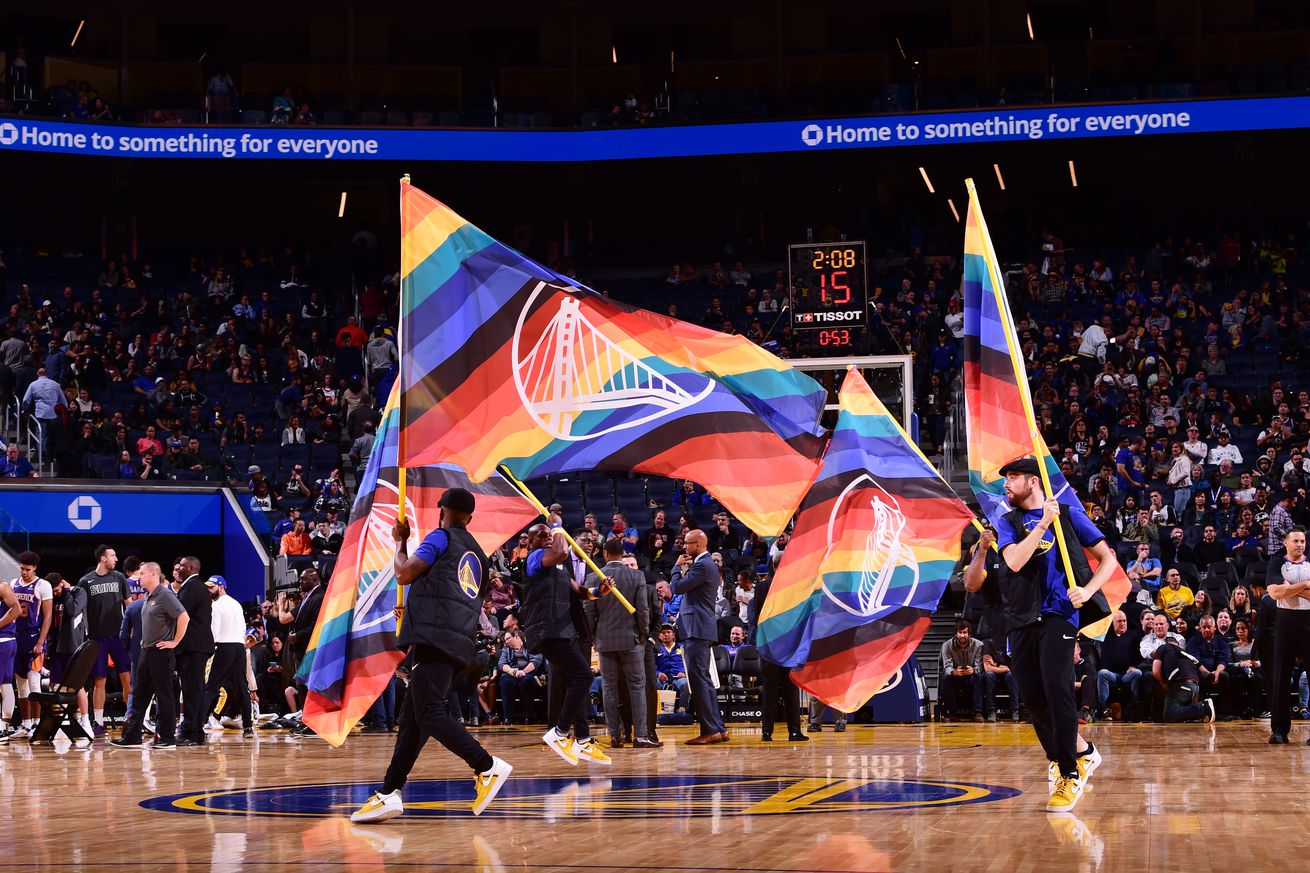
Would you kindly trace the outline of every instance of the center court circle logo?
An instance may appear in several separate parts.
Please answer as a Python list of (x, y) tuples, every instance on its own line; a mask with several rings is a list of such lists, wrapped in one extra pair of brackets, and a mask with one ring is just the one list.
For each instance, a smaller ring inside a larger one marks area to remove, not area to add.
[[(934, 780), (783, 776), (653, 775), (584, 780), (561, 777), (509, 779), (496, 801), (480, 817), (524, 820), (693, 818), (801, 814), (864, 813), (951, 806), (1008, 799), (1022, 793), (1011, 787)], [(327, 783), (193, 793), (150, 798), (140, 803), (143, 808), (161, 812), (289, 818), (327, 818), (348, 816), (376, 790), (376, 783)], [(472, 818), (472, 780), (464, 779), (410, 781), (405, 788), (405, 817), (439, 819)]]
[(458, 564), (457, 573), (458, 583), (463, 593), (471, 599), (477, 598), (479, 594), (482, 580), (482, 567), (481, 562), (475, 553), (468, 551), (462, 555)]
[(85, 531), (91, 530), (99, 524), (102, 518), (102, 507), (92, 496), (84, 495), (76, 498), (69, 503), (67, 513), (68, 519), (74, 528)]
[(814, 146), (819, 144), (823, 138), (823, 130), (819, 124), (809, 124), (802, 130), (801, 135), (803, 142), (808, 146)]

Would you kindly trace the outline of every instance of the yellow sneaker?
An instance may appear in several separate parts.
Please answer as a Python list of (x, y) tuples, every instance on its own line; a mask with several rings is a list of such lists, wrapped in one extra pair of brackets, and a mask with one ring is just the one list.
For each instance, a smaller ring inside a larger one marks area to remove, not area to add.
[(1094, 745), (1091, 750), (1091, 754), (1078, 756), (1076, 762), (1078, 769), (1080, 783), (1084, 786), (1089, 786), (1090, 778), (1094, 771), (1099, 767), (1103, 760), (1099, 750)]
[(604, 753), (593, 739), (588, 738), (574, 743), (574, 750), (579, 759), (590, 763), (608, 766), (612, 764), (612, 759)]
[(578, 766), (579, 760), (576, 745), (572, 737), (567, 734), (560, 733), (555, 727), (551, 727), (543, 736), (543, 740), (549, 748), (571, 765)]
[(351, 816), (351, 822), (360, 823), (379, 822), (401, 816), (403, 812), (403, 805), (399, 790), (388, 793), (376, 792), (357, 810)]
[(493, 756), (493, 765), (489, 770), (475, 775), (476, 799), (472, 806), (472, 810), (475, 816), (480, 815), (496, 796), (513, 770), (512, 766), (506, 762)]
[(1048, 790), (1053, 791), (1055, 787), (1055, 783), (1059, 779), (1060, 771), (1057, 763), (1053, 761), (1048, 761)]
[(1081, 795), (1083, 787), (1077, 778), (1060, 776), (1057, 780), (1053, 791), (1046, 807), (1046, 812), (1057, 813), (1071, 812)]

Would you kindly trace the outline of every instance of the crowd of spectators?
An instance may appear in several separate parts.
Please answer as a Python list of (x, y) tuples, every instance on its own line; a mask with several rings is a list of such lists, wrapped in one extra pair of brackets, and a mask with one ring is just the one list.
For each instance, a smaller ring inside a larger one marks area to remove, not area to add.
[[(1310, 382), (1302, 356), (1310, 326), (1298, 240), (1224, 232), (1086, 258), (1049, 230), (1033, 245), (1034, 259), (1009, 269), (1007, 283), (1042, 434), (1097, 525), (1117, 549), (1134, 585), (1130, 605), (1163, 610), (1187, 640), (1201, 632), (1201, 615), (1212, 613), (1221, 636), (1236, 638), (1238, 618), (1220, 611), (1231, 600), (1252, 604), (1254, 583), (1287, 531), (1310, 520), (1307, 499)], [(395, 272), (365, 285), (355, 314), (333, 298), (293, 249), (219, 258), (194, 257), (163, 267), (125, 257), (109, 259), (77, 280), (33, 290), (20, 260), (8, 263), (4, 318), (0, 326), (0, 400), (22, 403), (42, 424), (46, 460), (58, 475), (140, 480), (214, 481), (248, 489), (251, 511), (269, 516), (270, 547), (300, 567), (331, 560), (340, 546), (355, 477), (371, 452), (378, 405), (395, 374)], [(915, 251), (877, 277), (870, 305), (871, 337), (912, 354), (921, 444), (939, 452), (956, 418), (963, 328), (957, 263)], [(678, 514), (701, 513), (726, 564), (722, 640), (748, 612), (736, 601), (735, 572), (768, 569), (770, 553), (694, 485), (653, 478), (639, 481), (582, 474), (583, 486), (537, 483), (563, 503), (567, 522), (585, 532), (588, 509), (606, 518), (617, 507), (634, 521), (623, 537), (653, 584), (667, 578), (684, 525), (669, 525)], [(784, 272), (727, 261), (698, 267), (681, 261), (656, 280), (607, 288), (607, 293), (722, 331), (740, 334), (788, 356), (802, 350), (781, 309), (788, 293)], [(10, 446), (0, 467), (5, 476), (31, 475), (21, 451)], [(990, 629), (971, 614), (978, 641), (991, 639)], [(499, 572), (512, 581), (511, 547)]]

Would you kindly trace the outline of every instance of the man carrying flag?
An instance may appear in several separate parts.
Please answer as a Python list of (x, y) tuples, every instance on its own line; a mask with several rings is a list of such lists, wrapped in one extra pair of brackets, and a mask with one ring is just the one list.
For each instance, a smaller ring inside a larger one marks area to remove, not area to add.
[[(1054, 789), (1046, 809), (1050, 812), (1071, 811), (1102, 756), (1078, 731), (1074, 689), (1073, 652), (1079, 629), (1077, 609), (1097, 593), (1118, 567), (1112, 548), (1084, 513), (1072, 513), (1055, 498), (1044, 495), (1037, 460), (1023, 457), (1002, 466), (1005, 495), (1012, 509), (997, 523), (997, 544), (1001, 557), (1001, 589), (1005, 607), (1014, 673), (1031, 719), (1055, 776)], [(1074, 537), (1065, 553), (1080, 585), (1071, 588), (1052, 526), (1058, 517), (1064, 528), (1065, 542)], [(1084, 547), (1100, 562), (1093, 574)]]
[(440, 497), (440, 527), (429, 534), (411, 557), (407, 553), (410, 525), (398, 520), (392, 533), (396, 546), (394, 573), (399, 586), (412, 586), (405, 605), (406, 616), (401, 624), (400, 645), (413, 647), (414, 666), (410, 674), (409, 694), (402, 707), (395, 749), (382, 786), (350, 819), (357, 823), (385, 821), (403, 814), (401, 791), (428, 736), (435, 739), (470, 765), (475, 775), (476, 798), (472, 808), (478, 816), (494, 798), (512, 771), (510, 764), (489, 754), (445, 708), (453, 677), (472, 660), (482, 604), (488, 589), (487, 556), (467, 528), (475, 508), (475, 495), (463, 488), (450, 488)]
[(1028, 381), (995, 252), (972, 180), (965, 180), (970, 196), (964, 247), (965, 354), (964, 375), (970, 484), (995, 530), (1001, 557), (999, 582), (1007, 620), (1014, 673), (1048, 759), (1052, 791), (1047, 811), (1064, 812), (1073, 808), (1101, 757), (1078, 733), (1073, 695), (1072, 652), (1078, 633), (1100, 639), (1131, 588), (1127, 577), (1054, 461), (1036, 424)]

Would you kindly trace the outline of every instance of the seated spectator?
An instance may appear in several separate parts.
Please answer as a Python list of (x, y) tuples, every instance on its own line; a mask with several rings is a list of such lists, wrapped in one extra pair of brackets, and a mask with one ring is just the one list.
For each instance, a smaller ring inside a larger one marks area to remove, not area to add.
[(115, 474), (117, 479), (124, 480), (136, 479), (139, 473), (135, 464), (132, 460), (131, 455), (128, 451), (124, 450), (119, 453), (118, 461)]
[(1150, 627), (1150, 632), (1143, 637), (1139, 646), (1139, 653), (1143, 659), (1149, 661), (1158, 647), (1168, 640), (1174, 640), (1180, 647), (1184, 646), (1186, 641), (1178, 634), (1170, 630), (1170, 622), (1168, 616), (1162, 612), (1152, 613), (1147, 612), (1143, 617), (1143, 625), (1145, 626), (1149, 615)]
[(301, 421), (298, 415), (291, 415), (288, 421), (287, 427), (283, 429), (281, 439), (281, 445), (285, 446), (290, 445), (306, 445), (306, 434), (305, 430), (301, 425)]
[(313, 548), (303, 519), (299, 519), (295, 523), (291, 531), (283, 535), (280, 541), (279, 554), (289, 556), (304, 556), (312, 554)]
[(1116, 687), (1127, 688), (1129, 703), (1140, 701), (1142, 672), (1137, 665), (1142, 661), (1141, 646), (1141, 635), (1130, 628), (1126, 614), (1121, 609), (1113, 615), (1111, 627), (1101, 645), (1100, 666), (1097, 675), (1097, 707), (1102, 718), (1116, 721), (1123, 720), (1122, 707), (1117, 701), (1112, 704), (1110, 699)]
[(1175, 567), (1165, 573), (1165, 586), (1160, 589), (1156, 596), (1156, 606), (1170, 619), (1176, 619), (1182, 614), (1183, 610), (1194, 602), (1194, 595), (1190, 588), (1182, 585), (1182, 579), (1180, 571)]
[(1203, 571), (1214, 563), (1224, 561), (1227, 556), (1227, 549), (1225, 543), (1218, 539), (1218, 530), (1214, 524), (1206, 524), (1203, 529), (1203, 535), (1201, 541), (1195, 544), (1193, 550), (1198, 568)]
[(1149, 551), (1149, 543), (1159, 543), (1159, 530), (1156, 524), (1151, 521), (1150, 512), (1146, 507), (1137, 510), (1134, 520), (1125, 527), (1122, 538), (1124, 542), (1136, 542), (1147, 546)]
[(1250, 622), (1243, 617), (1233, 623), (1235, 640), (1231, 644), (1231, 659), (1228, 671), (1233, 678), (1235, 712), (1243, 718), (1265, 717), (1265, 685), (1263, 667), (1255, 652)]
[[(670, 689), (676, 692), (676, 711), (687, 712), (690, 702), (690, 696), (682, 646), (676, 642), (673, 624), (665, 623), (661, 628), (655, 648), (657, 679), (662, 689)], [(666, 587), (666, 583), (660, 582)]]
[(1129, 571), (1136, 571), (1140, 583), (1143, 588), (1153, 593), (1159, 590), (1163, 571), (1161, 560), (1150, 556), (1151, 549), (1149, 543), (1138, 543), (1136, 554), (1136, 559), (1129, 564)]
[(1170, 637), (1167, 641), (1157, 647), (1152, 657), (1152, 672), (1156, 682), (1165, 692), (1164, 721), (1171, 723), (1193, 721), (1213, 722), (1215, 716), (1214, 703), (1208, 698), (1200, 700), (1200, 675), (1194, 659), (1186, 654), (1176, 640)]
[(182, 468), (204, 474), (213, 464), (200, 448), (199, 438), (193, 436), (187, 440), (186, 449), (181, 454), (179, 462)]
[(500, 573), (492, 572), (490, 576), (489, 601), (494, 608), (497, 620), (503, 621), (505, 617), (516, 607), (517, 600), (513, 586)]
[(942, 644), (940, 657), (939, 705), (950, 717), (961, 718), (963, 713), (968, 711), (969, 703), (961, 705), (960, 696), (971, 703), (974, 721), (981, 722), (985, 720), (983, 698), (984, 689), (981, 642), (972, 638), (970, 621), (962, 619), (957, 621), (954, 636)]
[(1189, 627), (1198, 629), (1201, 618), (1213, 615), (1213, 605), (1210, 601), (1209, 594), (1203, 589), (1197, 589), (1193, 595), (1193, 602), (1184, 607), (1179, 616), (1187, 621)]
[(4, 456), (0, 458), (0, 478), (37, 478), (37, 472), (26, 456), (21, 454), (17, 441), (8, 445)]
[(982, 658), (984, 672), (983, 676), (985, 693), (986, 718), (989, 723), (997, 720), (996, 690), (998, 686), (1003, 685), (1009, 697), (1011, 721), (1020, 721), (1020, 707), (1022, 702), (1018, 685), (1012, 670), (1012, 661), (1003, 635), (998, 639), (988, 640), (984, 645)]
[(342, 544), (341, 536), (332, 532), (326, 520), (321, 520), (316, 523), (313, 532), (309, 535), (313, 554), (318, 555), (334, 555), (339, 552)]
[(1229, 663), (1233, 660), (1231, 646), (1225, 638), (1217, 633), (1217, 626), (1213, 617), (1206, 615), (1199, 619), (1196, 633), (1188, 640), (1186, 651), (1197, 660), (1197, 669), (1202, 692), (1208, 696), (1213, 692), (1218, 699), (1217, 709), (1219, 716), (1227, 720), (1233, 716), (1235, 688), (1232, 683), (1232, 676), (1227, 672)]
[(269, 489), (268, 480), (261, 480), (253, 485), (249, 503), (252, 512), (272, 512), (274, 508), (274, 501)]
[(523, 724), (531, 724), (534, 720), (533, 712), (543, 658), (528, 652), (525, 648), (522, 633), (514, 629), (505, 634), (504, 644), (497, 662), (498, 675), (497, 680), (503, 723), (513, 725), (515, 704), (519, 704)]
[(161, 441), (156, 437), (156, 428), (152, 425), (145, 427), (145, 435), (136, 441), (136, 452), (138, 456), (144, 456), (146, 450), (150, 449), (156, 457), (160, 457), (164, 455), (164, 447)]
[(310, 488), (303, 478), (303, 465), (295, 464), (292, 469), (285, 484), (281, 487), (280, 497), (294, 499), (308, 499), (313, 496)]
[(274, 526), (272, 530), (272, 536), (280, 542), (283, 535), (290, 532), (294, 529), (296, 523), (301, 517), (302, 510), (300, 506), (294, 505), (286, 511), (286, 517), (278, 521)]
[(161, 481), (168, 478), (165, 468), (167, 466), (166, 459), (156, 457), (153, 449), (147, 448), (141, 458), (141, 468), (138, 478), (147, 481)]
[(1093, 719), (1093, 713), (1096, 707), (1098, 686), (1098, 673), (1094, 658), (1085, 653), (1080, 642), (1075, 641), (1073, 656), (1074, 668), (1074, 684), (1075, 698), (1079, 708), (1077, 719), (1080, 724), (1089, 724)]

